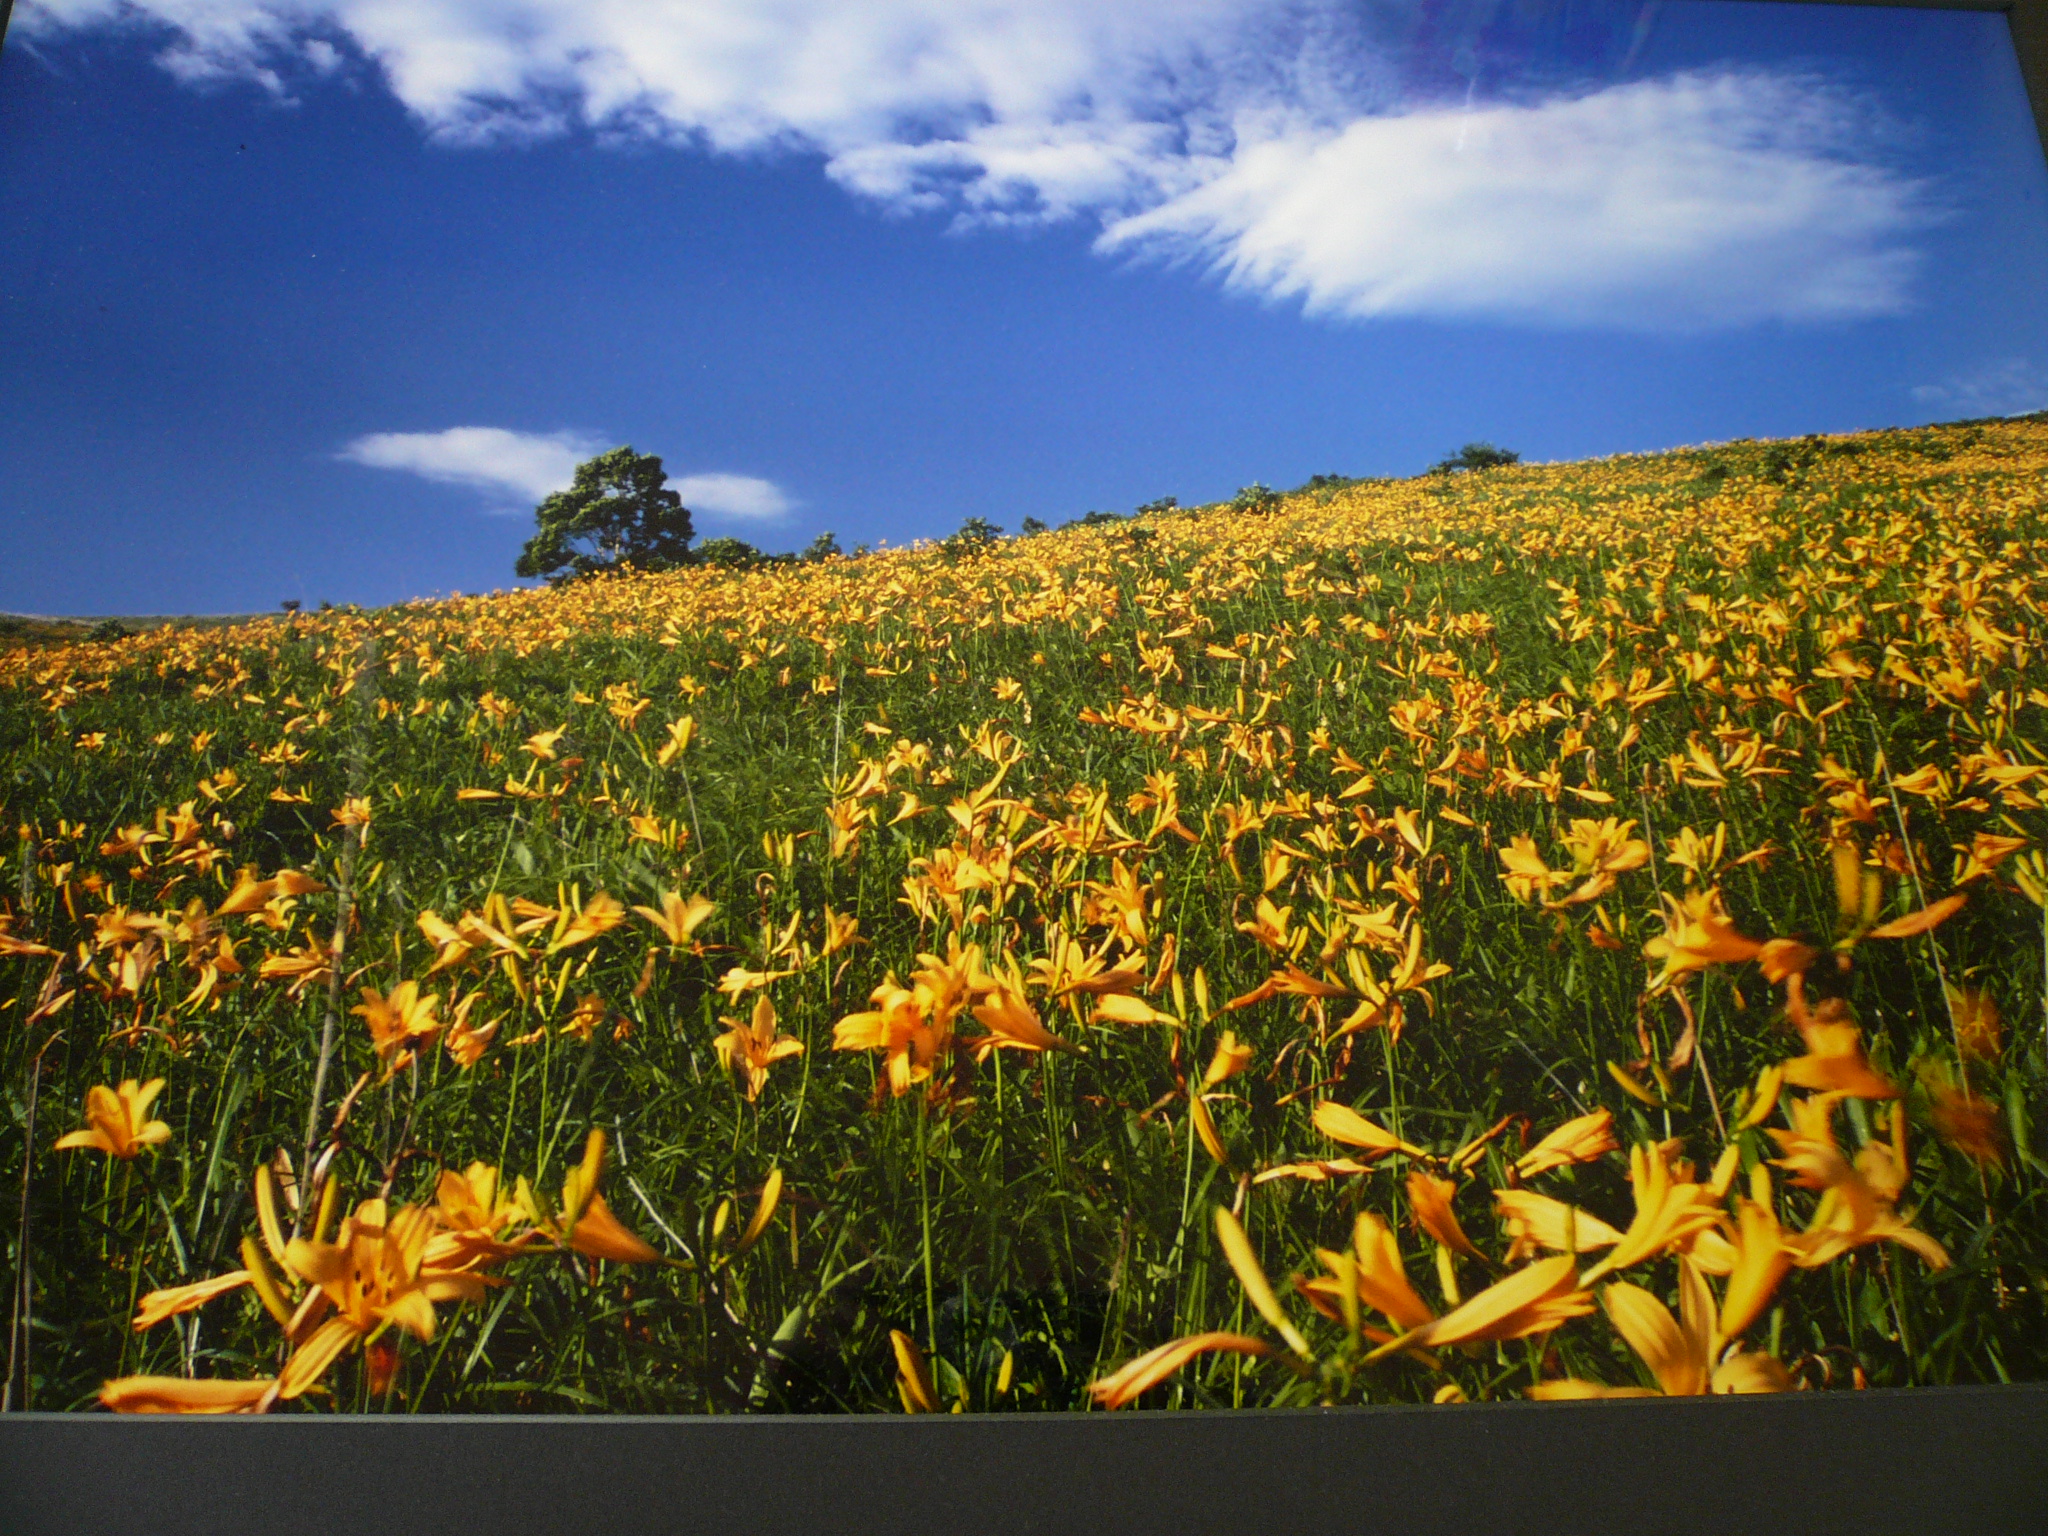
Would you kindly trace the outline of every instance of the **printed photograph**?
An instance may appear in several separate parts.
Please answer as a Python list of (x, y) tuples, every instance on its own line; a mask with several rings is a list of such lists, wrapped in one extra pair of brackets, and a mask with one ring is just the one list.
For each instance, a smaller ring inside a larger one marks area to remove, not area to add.
[(233, 1414), (963, 1414), (1144, 1412), (1860, 1390), (2048, 1381), (2048, 53), (2042, 12), (1671, 0), (18, 0), (0, 47), (0, 1191), (8, 1411)]

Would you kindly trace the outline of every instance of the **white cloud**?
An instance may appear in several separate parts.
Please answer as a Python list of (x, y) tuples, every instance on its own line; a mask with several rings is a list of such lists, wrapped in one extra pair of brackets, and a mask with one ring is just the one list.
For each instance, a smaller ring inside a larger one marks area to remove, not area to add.
[(2019, 415), (2048, 409), (2048, 372), (2023, 358), (2006, 358), (1954, 375), (1938, 384), (1916, 386), (1910, 391), (1914, 399), (1953, 419)]
[(409, 472), (435, 482), (462, 485), (537, 503), (552, 492), (569, 488), (577, 465), (608, 445), (604, 440), (579, 433), (521, 433), (500, 428), (469, 426), (428, 433), (376, 433), (354, 439), (341, 450), (339, 458), (369, 467)]
[[(369, 467), (411, 473), (434, 482), (472, 487), (522, 504), (498, 509), (522, 515), (551, 493), (570, 488), (578, 465), (610, 445), (608, 438), (573, 432), (523, 433), (500, 428), (468, 426), (427, 433), (375, 433), (353, 439), (337, 454), (340, 459)], [(671, 479), (668, 484), (691, 512), (738, 521), (773, 522), (793, 511), (798, 504), (774, 483), (762, 478), (726, 473), (701, 473)]]
[(655, 141), (723, 153), (810, 153), (849, 191), (894, 211), (940, 210), (969, 225), (1084, 219), (1100, 226), (1102, 250), (1194, 262), (1243, 290), (1337, 316), (1492, 316), (1536, 323), (1679, 328), (1890, 313), (1908, 302), (1912, 231), (1926, 218), (1925, 189), (1888, 164), (1880, 117), (1839, 90), (1777, 72), (1731, 69), (1455, 107), (1405, 94), (1394, 39), (1413, 13), (1349, 0), (26, 0), (19, 24), (44, 34), (93, 25), (165, 28), (165, 65), (189, 81), (246, 78), (283, 95), (347, 68), (375, 68), (433, 137), (460, 144), (590, 130), (603, 141)]
[(685, 506), (693, 512), (732, 520), (765, 522), (778, 520), (793, 510), (797, 504), (773, 483), (765, 479), (725, 473), (706, 473), (682, 477), (671, 482), (670, 487), (680, 495)]
[(1785, 318), (1826, 319), (1897, 311), (1914, 258), (1885, 238), (1927, 217), (1914, 184), (1833, 156), (1867, 110), (1820, 87), (1763, 74), (1718, 74), (1634, 83), (1548, 101), (1362, 117), (1335, 131), (1295, 123), (1241, 138), (1230, 167), (1200, 187), (1107, 227), (1100, 246), (1211, 264), (1232, 286), (1348, 317), (1407, 314), (1470, 315), (1558, 323), (1603, 323), (1663, 329)]

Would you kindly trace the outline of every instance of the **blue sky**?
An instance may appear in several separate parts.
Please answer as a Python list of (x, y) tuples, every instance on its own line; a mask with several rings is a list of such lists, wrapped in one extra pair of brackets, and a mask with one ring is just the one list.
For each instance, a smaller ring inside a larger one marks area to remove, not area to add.
[(585, 452), (622, 442), (662, 455), (706, 534), (794, 549), (828, 528), (845, 544), (943, 535), (972, 515), (1006, 526), (1334, 474), (1410, 474), (1474, 437), (1544, 459), (2022, 411), (2048, 402), (2048, 175), (1999, 16), (1765, 4), (1398, 0), (783, 0), (21, 0), (0, 78), (0, 609), (48, 613), (224, 612), (506, 587), (535, 502)]

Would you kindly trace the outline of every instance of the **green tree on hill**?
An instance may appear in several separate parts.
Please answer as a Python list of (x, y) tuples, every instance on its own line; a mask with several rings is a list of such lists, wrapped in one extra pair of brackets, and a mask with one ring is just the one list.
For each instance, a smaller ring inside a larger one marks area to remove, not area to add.
[(666, 476), (659, 456), (638, 454), (628, 444), (596, 456), (577, 467), (571, 489), (550, 494), (536, 509), (537, 532), (523, 547), (514, 571), (521, 577), (543, 577), (553, 582), (629, 566), (643, 570), (669, 569), (689, 562), (693, 523), (677, 492), (666, 489)]
[(1460, 471), (1484, 470), (1512, 465), (1520, 462), (1519, 452), (1498, 447), (1488, 442), (1479, 441), (1469, 443), (1431, 467), (1431, 473), (1450, 473)]

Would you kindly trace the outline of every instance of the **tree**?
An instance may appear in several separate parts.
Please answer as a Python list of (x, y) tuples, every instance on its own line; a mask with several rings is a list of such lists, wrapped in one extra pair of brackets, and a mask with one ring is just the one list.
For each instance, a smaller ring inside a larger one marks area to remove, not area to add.
[(525, 544), (514, 570), (521, 577), (545, 577), (552, 582), (629, 566), (642, 570), (670, 569), (687, 563), (694, 526), (678, 493), (666, 488), (666, 476), (659, 456), (636, 454), (629, 444), (599, 455), (578, 466), (571, 489), (551, 494), (536, 509), (537, 534)]
[(1483, 470), (1512, 465), (1519, 462), (1519, 452), (1501, 448), (1484, 441), (1468, 443), (1454, 453), (1432, 466), (1431, 473)]
[(1241, 488), (1229, 505), (1233, 511), (1248, 514), (1266, 514), (1277, 510), (1281, 503), (1280, 495), (1259, 481)]
[(967, 518), (953, 535), (941, 542), (940, 548), (950, 558), (956, 559), (965, 556), (978, 554), (990, 548), (1000, 540), (1004, 530), (981, 516)]

